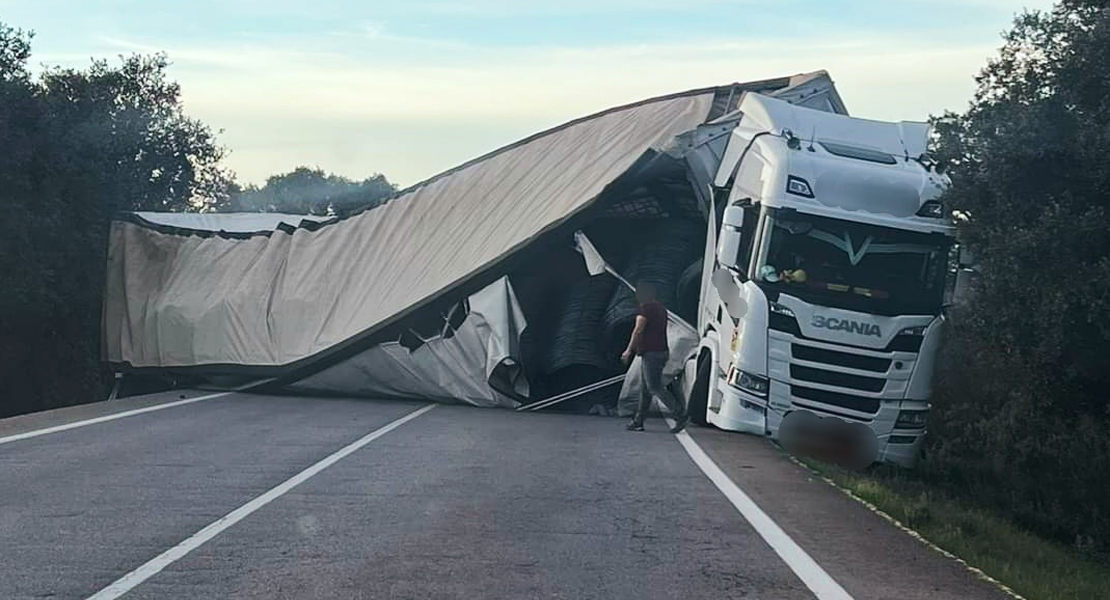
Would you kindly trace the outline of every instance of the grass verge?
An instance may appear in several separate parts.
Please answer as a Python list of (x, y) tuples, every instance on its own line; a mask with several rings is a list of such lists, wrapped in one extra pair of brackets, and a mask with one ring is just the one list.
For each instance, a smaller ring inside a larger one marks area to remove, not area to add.
[(967, 504), (931, 488), (913, 476), (892, 468), (876, 467), (864, 472), (853, 472), (808, 460), (804, 463), (818, 473), (871, 504), (936, 546), (958, 557), (1028, 600), (1091, 600), (1110, 599), (1110, 564), (1027, 532), (991, 512)]

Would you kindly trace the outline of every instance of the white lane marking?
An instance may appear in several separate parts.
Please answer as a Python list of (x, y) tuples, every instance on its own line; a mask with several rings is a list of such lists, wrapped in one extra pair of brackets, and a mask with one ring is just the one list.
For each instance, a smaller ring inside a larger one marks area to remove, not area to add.
[(117, 580), (112, 584), (91, 596), (87, 600), (115, 600), (218, 535), (253, 513), (359, 449), (389, 432), (435, 408), (436, 404), (430, 404), (408, 414), (372, 432), (319, 461), (282, 483), (213, 522), (193, 535)]
[[(724, 472), (702, 449), (686, 431), (679, 433), (675, 436), (691, 458), (703, 472), (728, 499), (742, 515), (819, 600), (854, 600), (851, 596), (825, 571), (744, 492)], [(667, 419), (668, 424), (673, 425), (673, 421)]]
[(210, 394), (188, 399), (175, 401), (102, 416), (12, 435), (0, 438), (0, 444), (8, 443), (91, 425), (165, 409), (194, 403), (226, 396), (235, 393), (234, 391)]

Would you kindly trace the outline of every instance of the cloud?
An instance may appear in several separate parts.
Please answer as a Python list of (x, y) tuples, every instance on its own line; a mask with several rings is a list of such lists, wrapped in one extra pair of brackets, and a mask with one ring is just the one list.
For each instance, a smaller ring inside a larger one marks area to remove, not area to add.
[[(828, 69), (853, 114), (880, 119), (923, 119), (931, 113), (963, 108), (974, 88), (973, 76), (993, 51), (991, 43), (939, 47), (929, 39), (842, 37), (803, 45), (792, 39), (695, 39), (656, 44), (622, 44), (591, 46), (529, 46), (504, 49), (461, 45), (449, 48), (427, 47), (413, 54), (409, 41), (388, 39), (390, 29), (383, 23), (369, 22), (341, 48), (324, 48), (317, 44), (261, 43), (187, 44), (165, 47), (174, 65), (172, 75), (181, 82), (187, 111), (225, 132), (221, 139), (233, 149), (229, 164), (248, 181), (260, 181), (271, 173), (305, 163), (359, 178), (377, 170), (403, 183), (411, 183), (523, 136), (607, 107), (679, 90)], [(153, 51), (155, 45), (115, 38), (101, 38), (119, 51)]]
[(749, 4), (755, 0), (686, 0), (679, 2), (672, 0), (569, 0), (547, 1), (495, 0), (467, 0), (463, 1), (435, 1), (406, 3), (404, 11), (414, 14), (495, 17), (502, 17), (556, 15), (590, 15), (616, 13), (628, 14), (628, 11), (673, 12), (689, 11), (695, 8)]
[[(389, 12), (411, 16), (446, 16), (495, 18), (536, 17), (562, 15), (594, 16), (599, 15), (622, 15), (652, 13), (688, 13), (699, 10), (716, 11), (721, 14), (742, 15), (744, 11), (765, 12), (768, 4), (753, 0), (567, 0), (552, 1), (502, 0), (433, 0), (399, 3), (384, 9)], [(1047, 9), (1056, 4), (1054, 0), (908, 0), (905, 5), (923, 12), (936, 12), (974, 8), (1012, 13), (1027, 9)], [(890, 0), (842, 0), (842, 4), (858, 7), (872, 7), (876, 10), (890, 10)], [(807, 4), (818, 4), (818, 0), (776, 0), (776, 3), (790, 10), (805, 12)]]
[(439, 49), (460, 48), (470, 47), (467, 43), (447, 38), (441, 38), (406, 35), (394, 33), (388, 26), (386, 22), (380, 21), (366, 21), (353, 30), (344, 30), (331, 32), (332, 36), (341, 38), (346, 37), (356, 37), (376, 43), (387, 43), (408, 46), (420, 46)]
[[(243, 47), (168, 50), (181, 73), (186, 92), (197, 102), (208, 102), (226, 109), (285, 113), (316, 113), (325, 107), (330, 115), (380, 120), (402, 117), (451, 118), (536, 117), (601, 108), (610, 103), (634, 100), (643, 95), (827, 68), (839, 79), (868, 85), (871, 106), (883, 105), (879, 99), (892, 93), (891, 81), (923, 92), (910, 110), (917, 112), (931, 104), (948, 109), (945, 92), (953, 78), (968, 81), (994, 47), (981, 44), (939, 48), (926, 41), (914, 44), (889, 40), (842, 40), (801, 47), (787, 40), (732, 41), (724, 40), (674, 44), (613, 46), (588, 48), (551, 46), (505, 50), (474, 49), (439, 60), (398, 62), (354, 59), (340, 54)], [(881, 111), (888, 114), (907, 107), (891, 105)], [(259, 95), (272, 99), (261, 106), (253, 99)], [(212, 72), (208, 67), (232, 69), (226, 73)], [(861, 95), (848, 88), (845, 95)]]

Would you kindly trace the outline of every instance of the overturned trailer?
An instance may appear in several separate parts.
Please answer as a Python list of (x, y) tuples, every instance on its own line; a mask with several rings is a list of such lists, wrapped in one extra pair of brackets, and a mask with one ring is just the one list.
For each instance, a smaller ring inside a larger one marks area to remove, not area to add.
[[(672, 312), (672, 374), (679, 374), (688, 354), (697, 350), (698, 302), (710, 276), (714, 239), (707, 239), (707, 219), (713, 206), (711, 178), (685, 153), (712, 133), (712, 124), (734, 114), (744, 94), (753, 92), (822, 111), (845, 113), (830, 77), (817, 73), (689, 91), (607, 110), (526, 138), (404, 190), (379, 207), (336, 217), (253, 214), (120, 214), (112, 224), (103, 326), (103, 358), (123, 373), (159, 371), (223, 381), (260, 379), (296, 391), (388, 398), (424, 398), (486, 406), (520, 407), (596, 382), (618, 382), (625, 369), (618, 360), (636, 312), (627, 281), (654, 281)], [(562, 406), (609, 411), (636, 392), (632, 380), (622, 386), (602, 385)]]

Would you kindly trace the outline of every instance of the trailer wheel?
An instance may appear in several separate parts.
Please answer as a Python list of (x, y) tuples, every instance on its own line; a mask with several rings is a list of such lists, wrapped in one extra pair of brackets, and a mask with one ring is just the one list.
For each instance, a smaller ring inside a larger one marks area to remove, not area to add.
[(692, 387), (687, 409), (688, 414), (693, 422), (701, 426), (707, 426), (707, 411), (713, 362), (710, 355), (699, 359), (698, 369), (695, 381)]

